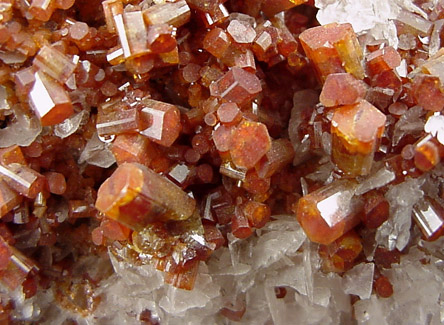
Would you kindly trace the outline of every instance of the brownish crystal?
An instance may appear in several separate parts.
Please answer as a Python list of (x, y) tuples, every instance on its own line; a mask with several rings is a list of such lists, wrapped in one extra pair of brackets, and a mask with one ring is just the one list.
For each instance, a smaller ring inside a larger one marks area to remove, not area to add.
[(293, 210), (296, 215), (299, 222), (310, 240), (321, 244), (328, 245), (340, 237), (359, 223), (359, 219), (360, 205), (358, 201), (353, 199), (353, 193), (356, 183), (346, 180), (340, 180), (319, 189), (301, 198), (296, 206)]
[(56, 80), (62, 84), (66, 82), (73, 73), (76, 68), (76, 64), (68, 57), (55, 48), (51, 46), (43, 46), (40, 50), (35, 57), (33, 61), (33, 65), (40, 70), (49, 76)]
[(179, 135), (182, 128), (180, 118), (180, 114), (178, 108), (174, 105), (147, 98), (141, 101), (141, 112), (142, 118), (148, 125), (147, 127), (140, 131), (140, 133), (160, 145), (168, 147), (172, 145)]
[(355, 176), (369, 174), (371, 168), (374, 154), (377, 149), (385, 127), (386, 116), (375, 107), (366, 101), (362, 100), (358, 103), (353, 105), (341, 106), (335, 109), (332, 121), (331, 129), (332, 137), (332, 158), (338, 167), (347, 174)]
[(237, 67), (234, 67), (229, 71), (220, 79), (210, 85), (210, 92), (212, 96), (219, 97), (229, 102), (233, 102), (241, 106), (242, 106), (253, 100), (262, 89), (260, 81), (256, 75)]
[(60, 123), (73, 114), (73, 107), (69, 96), (63, 87), (48, 76), (41, 72), (37, 72), (35, 75), (35, 81), (29, 93), (29, 103), (34, 112), (39, 118), (43, 127)]
[(141, 230), (145, 226), (150, 223), (158, 221), (177, 220), (184, 220), (190, 217), (195, 208), (195, 201), (175, 185), (162, 176), (142, 165), (135, 163), (124, 163), (118, 167), (111, 177), (106, 180), (99, 189), (96, 204), (96, 208), (110, 218), (120, 222), (132, 229), (137, 230)]
[(19, 193), (29, 198), (34, 199), (45, 188), (46, 182), (45, 177), (27, 166), (16, 163), (12, 163), (5, 167), (0, 165), (0, 177), (13, 189)]
[(267, 128), (264, 124), (245, 120), (238, 125), (232, 132), (231, 136), (230, 151), (231, 158), (233, 159), (234, 164), (238, 167), (250, 168), (254, 167), (259, 160), (271, 149), (271, 140), (269, 136)]
[(303, 48), (307, 56), (313, 63), (320, 81), (324, 82), (327, 76), (332, 73), (336, 73), (345, 72), (349, 73), (358, 79), (363, 79), (364, 75), (364, 71), (361, 65), (361, 61), (363, 57), (362, 50), (354, 32), (350, 24), (341, 24), (334, 23), (326, 25), (312, 28), (307, 30), (300, 34), (299, 38)]
[(150, 25), (161, 24), (166, 24), (171, 25), (175, 27), (179, 27), (183, 25), (189, 21), (191, 14), (190, 9), (188, 5), (185, 0), (180, 0), (172, 3), (170, 2), (162, 3), (154, 5), (143, 11), (143, 16), (146, 23)]
[(322, 104), (327, 107), (330, 107), (342, 105), (353, 105), (365, 97), (367, 85), (362, 81), (355, 78), (350, 74), (346, 73), (334, 73), (328, 75), (323, 86), (319, 99)]
[(337, 239), (332, 243), (326, 246), (322, 244), (319, 248), (319, 254), (323, 260), (323, 270), (329, 272), (343, 272), (351, 268), (355, 259), (359, 256), (363, 248), (362, 243), (361, 244), (362, 239), (352, 230)]
[(22, 200), (22, 197), (15, 192), (8, 186), (6, 182), (2, 181), (0, 181), (0, 217), (2, 217), (7, 213), (20, 204)]
[(444, 207), (437, 201), (427, 197), (416, 205), (413, 210), (413, 218), (420, 229), (425, 239), (431, 241), (435, 240), (441, 236), (442, 236), (444, 229)]
[(266, 0), (262, 1), (262, 9), (265, 14), (269, 17), (271, 17), (278, 13), (289, 9), (307, 2), (309, 0)]
[(423, 107), (424, 109), (436, 112), (440, 112), (444, 107), (444, 90), (441, 85), (440, 79), (436, 76), (422, 74), (415, 76), (413, 82), (413, 93), (416, 100), (417, 104)]

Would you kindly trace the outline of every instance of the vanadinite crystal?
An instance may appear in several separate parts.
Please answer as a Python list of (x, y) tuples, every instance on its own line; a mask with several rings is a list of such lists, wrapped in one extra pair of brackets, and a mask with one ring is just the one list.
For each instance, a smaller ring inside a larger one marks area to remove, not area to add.
[(444, 1), (286, 0), (1, 0), (0, 5), (0, 324), (232, 324), (435, 324), (443, 323), (444, 259)]
[(361, 80), (364, 76), (364, 71), (360, 62), (363, 56), (362, 51), (356, 36), (350, 24), (338, 24), (334, 23), (327, 25), (313, 28), (305, 31), (299, 35), (301, 43), (308, 58), (313, 61), (314, 66), (317, 72), (319, 78), (323, 83), (327, 76), (332, 73), (346, 72), (351, 74)]
[(335, 183), (332, 183), (309, 194), (300, 199), (296, 207), (293, 209), (297, 216), (297, 218), (307, 235), (312, 241), (326, 245), (330, 244), (359, 223), (359, 214), (361, 209), (361, 205), (358, 199), (354, 197), (354, 189), (357, 184), (347, 180), (342, 180)]
[(142, 165), (134, 163), (125, 163), (118, 167), (111, 177), (105, 181), (99, 189), (96, 204), (97, 209), (103, 213), (108, 217), (118, 221), (135, 230), (139, 230), (148, 224), (158, 221), (179, 220), (184, 220), (190, 217), (195, 208), (195, 201), (178, 187), (165, 178), (146, 167)]
[(365, 100), (362, 100), (356, 104), (341, 106), (335, 109), (333, 115), (331, 124), (332, 142), (332, 158), (338, 167), (347, 174), (352, 176), (365, 175), (370, 173), (375, 151), (377, 150), (385, 127), (386, 116), (375, 107)]

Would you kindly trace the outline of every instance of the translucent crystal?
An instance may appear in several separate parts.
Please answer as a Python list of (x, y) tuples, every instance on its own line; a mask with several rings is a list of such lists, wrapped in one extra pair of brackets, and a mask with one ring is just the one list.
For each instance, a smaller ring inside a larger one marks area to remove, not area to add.
[(39, 118), (43, 126), (58, 124), (73, 114), (73, 109), (71, 101), (67, 93), (61, 85), (52, 80), (42, 72), (37, 72), (35, 75), (35, 82), (29, 94), (29, 103), (35, 113)]
[(332, 73), (348, 72), (358, 79), (363, 79), (364, 75), (364, 71), (361, 65), (361, 61), (363, 56), (362, 51), (356, 36), (350, 24), (341, 24), (333, 23), (327, 25), (308, 29), (301, 33), (299, 37), (303, 48), (308, 58), (313, 62), (319, 78), (321, 82), (324, 82), (327, 76)]
[(75, 114), (54, 127), (54, 134), (61, 138), (65, 138), (71, 135), (77, 131), (82, 123), (85, 123), (85, 120), (88, 116), (87, 111), (82, 111), (76, 114)]
[(140, 131), (140, 134), (146, 136), (154, 142), (167, 147), (171, 146), (180, 134), (181, 128), (180, 113), (177, 107), (174, 105), (147, 98), (141, 101), (142, 108), (141, 111), (142, 118), (148, 123), (148, 127)]
[(359, 184), (358, 188), (356, 190), (356, 195), (361, 195), (373, 189), (382, 187), (383, 186), (389, 183), (395, 179), (395, 173), (392, 171), (386, 168), (381, 168), (373, 174), (366, 178), (363, 182)]
[(176, 45), (175, 32), (174, 28), (166, 24), (158, 24), (154, 25), (148, 26), (147, 41), (150, 50), (154, 53), (164, 53), (169, 52), (175, 49)]
[(335, 111), (332, 120), (331, 130), (332, 136), (332, 159), (341, 170), (350, 175), (365, 175), (369, 173), (372, 165), (374, 153), (378, 146), (385, 127), (386, 116), (375, 107), (366, 101), (363, 100), (354, 105), (338, 107)]
[(146, 167), (135, 163), (124, 163), (118, 167), (111, 177), (103, 183), (98, 192), (98, 198), (96, 202), (96, 208), (110, 218), (120, 222), (132, 229), (140, 230), (149, 223), (161, 220), (184, 220), (190, 217), (194, 210), (195, 206), (195, 201), (174, 184)]
[(294, 210), (298, 220), (308, 237), (312, 241), (326, 245), (331, 243), (359, 223), (359, 218), (358, 214), (360, 205), (358, 201), (353, 198), (354, 191), (356, 184), (347, 180), (341, 180), (330, 184), (301, 198)]
[(125, 12), (121, 14), (114, 15), (114, 22), (123, 52), (125, 58), (131, 58), (150, 53), (147, 40), (147, 29), (143, 19), (142, 12), (140, 11), (135, 11), (131, 12)]
[(439, 142), (439, 143), (444, 144), (444, 116), (440, 115), (433, 115), (428, 118), (426, 123), (424, 126), (424, 131), (431, 134), (434, 138), (435, 136)]
[(415, 34), (420, 34), (418, 35), (424, 36), (429, 35), (430, 31), (432, 27), (432, 23), (429, 21), (411, 12), (403, 10), (398, 15), (396, 19), (411, 28)]
[(375, 264), (371, 263), (363, 263), (357, 265), (351, 270), (345, 273), (343, 285), (345, 293), (357, 295), (362, 299), (369, 299), (371, 295), (373, 286), (373, 277)]
[(355, 78), (351, 75), (347, 73), (336, 73), (328, 75), (323, 86), (319, 99), (322, 104), (327, 107), (342, 105), (351, 105), (357, 103), (359, 100), (364, 98), (366, 93), (366, 84), (362, 81)]
[(86, 162), (92, 165), (99, 166), (97, 167), (107, 168), (114, 164), (116, 160), (109, 148), (109, 144), (102, 142), (96, 133), (95, 132), (91, 138), (88, 141), (81, 154), (79, 159), (79, 163), (83, 163)]
[[(316, 0), (315, 5), (320, 9), (317, 15), (317, 18), (321, 25), (337, 22), (342, 23), (350, 23), (357, 33), (367, 32), (376, 39), (387, 39), (390, 45), (397, 48), (398, 40), (396, 27), (393, 21), (399, 13), (403, 4), (412, 2), (408, 1), (394, 2), (385, 2), (377, 0), (361, 1), (357, 2), (352, 0), (343, 1), (339, 3), (328, 0)], [(361, 15), (355, 15), (358, 11)], [(416, 6), (411, 6), (416, 8)]]
[(376, 241), (381, 245), (391, 250), (395, 248), (401, 250), (405, 248), (409, 241), (410, 237), (411, 219), (411, 215), (413, 207), (423, 196), (423, 192), (421, 189), (422, 181), (417, 179), (409, 179), (398, 185), (391, 187), (385, 196), (390, 205), (390, 218), (378, 228), (376, 235)]
[(236, 127), (232, 133), (232, 137), (230, 149), (230, 154), (236, 167), (252, 168), (271, 148), (271, 140), (269, 136), (267, 128), (264, 124), (245, 120)]
[(147, 137), (143, 136), (139, 134), (121, 134), (117, 135), (111, 146), (111, 150), (116, 159), (116, 160), (119, 165), (125, 162), (136, 162), (141, 164), (148, 165), (151, 161), (155, 155), (155, 150)]
[(253, 100), (262, 89), (260, 81), (256, 75), (237, 67), (234, 67), (226, 73), (223, 77), (210, 85), (210, 92), (212, 96), (223, 98), (224, 100), (235, 103), (242, 106)]
[(417, 203), (414, 207), (413, 212), (413, 216), (416, 223), (419, 227), (424, 237), (428, 240), (435, 240), (442, 235), (444, 228), (444, 209), (440, 203), (428, 197), (422, 201)]
[(14, 109), (16, 120), (8, 125), (5, 129), (0, 129), (0, 148), (8, 147), (13, 145), (28, 146), (35, 140), (42, 130), (42, 126), (39, 120), (33, 115), (29, 116), (20, 105), (15, 105)]
[(16, 163), (12, 163), (7, 166), (0, 166), (0, 175), (7, 184), (13, 189), (19, 193), (29, 198), (34, 199), (40, 191), (41, 192), (45, 187), (46, 181), (45, 177), (27, 166)]
[(413, 81), (413, 94), (416, 100), (417, 104), (424, 108), (426, 110), (440, 112), (444, 107), (444, 90), (441, 86), (440, 77), (428, 75), (420, 74), (416, 75)]
[[(102, 5), (105, 17), (107, 28), (109, 32), (114, 33), (116, 32), (116, 27), (114, 19), (114, 16), (122, 15), (123, 11), (123, 5), (122, 1), (118, 0), (106, 0), (102, 2)], [(118, 19), (116, 20), (120, 22), (120, 18), (116, 18)]]
[(96, 126), (99, 136), (103, 136), (131, 132), (136, 132), (140, 130), (141, 124), (139, 114), (139, 110), (136, 108), (131, 108), (119, 107), (120, 103), (119, 101), (114, 109), (99, 109), (99, 113), (98, 111)]
[(40, 50), (35, 57), (33, 61), (33, 65), (43, 72), (48, 75), (62, 84), (66, 82), (73, 73), (76, 68), (76, 64), (68, 57), (54, 47), (44, 45)]
[(256, 36), (256, 33), (254, 29), (246, 22), (238, 20), (231, 20), (227, 28), (227, 31), (236, 43), (243, 44), (252, 43)]
[(10, 211), (19, 204), (20, 204), (22, 200), (21, 196), (20, 196), (9, 187), (4, 181), (0, 181), (0, 217), (4, 216), (4, 215)]
[(150, 25), (161, 24), (166, 24), (171, 25), (175, 27), (179, 27), (183, 25), (189, 21), (191, 14), (190, 9), (188, 5), (185, 0), (180, 0), (173, 3), (168, 2), (154, 5), (143, 11), (143, 15), (146, 23)]
[(289, 9), (307, 2), (307, 0), (266, 0), (262, 2), (262, 9), (265, 14), (269, 17), (271, 17), (278, 13)]

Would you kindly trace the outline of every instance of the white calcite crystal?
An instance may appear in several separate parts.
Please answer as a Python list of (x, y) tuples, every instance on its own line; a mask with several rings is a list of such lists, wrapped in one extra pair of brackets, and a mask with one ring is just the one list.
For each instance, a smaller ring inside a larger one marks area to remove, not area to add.
[(387, 40), (390, 45), (397, 48), (399, 41), (395, 24), (395, 20), (399, 20), (413, 27), (423, 31), (431, 28), (431, 24), (426, 20), (428, 15), (411, 0), (397, 0), (393, 1), (371, 0), (363, 1), (343, 0), (339, 1), (325, 0), (316, 0), (315, 5), (319, 10), (317, 16), (318, 21), (323, 25), (334, 22), (343, 23), (350, 23), (353, 27), (354, 31), (359, 34), (364, 32), (378, 40)]
[(410, 179), (396, 186), (392, 186), (386, 194), (386, 198), (390, 205), (390, 218), (378, 228), (376, 236), (376, 241), (381, 245), (385, 246), (391, 250), (395, 249), (402, 250), (406, 247), (410, 238), (410, 231), (412, 219), (411, 217), (413, 206), (422, 198), (424, 193), (421, 188), (423, 181), (422, 179)]
[(378, 170), (373, 174), (368, 177), (363, 181), (359, 184), (355, 192), (355, 195), (361, 195), (373, 189), (381, 187), (389, 183), (395, 179), (395, 175), (394, 172), (384, 167)]
[(115, 158), (110, 149), (109, 148), (109, 143), (105, 143), (101, 141), (96, 133), (95, 133), (88, 142), (83, 150), (79, 159), (79, 163), (89, 162), (89, 164), (104, 168), (108, 168), (109, 167), (116, 162)]
[(357, 265), (350, 270), (344, 275), (343, 280), (344, 292), (349, 294), (358, 295), (362, 299), (366, 299), (370, 298), (372, 291), (373, 285), (374, 267), (375, 267), (373, 263), (363, 263)]

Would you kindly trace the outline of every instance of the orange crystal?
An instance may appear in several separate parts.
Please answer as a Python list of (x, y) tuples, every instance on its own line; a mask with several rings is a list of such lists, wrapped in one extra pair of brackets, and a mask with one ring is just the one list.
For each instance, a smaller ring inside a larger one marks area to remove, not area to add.
[(262, 90), (261, 84), (259, 78), (254, 74), (246, 71), (238, 67), (234, 67), (229, 71), (220, 79), (210, 85), (210, 92), (212, 96), (219, 97), (229, 102), (233, 102), (241, 106), (246, 104), (255, 98), (258, 93)]
[(173, 3), (168, 2), (154, 5), (143, 11), (143, 15), (146, 23), (150, 25), (161, 24), (166, 24), (171, 25), (177, 28), (183, 25), (189, 21), (191, 14), (190, 9), (188, 5), (185, 0), (180, 0)]
[(118, 134), (129, 132), (138, 132), (140, 127), (139, 109), (135, 108), (130, 108), (126, 109), (123, 107), (114, 106), (114, 109), (107, 110), (99, 108), (97, 116), (97, 122), (96, 126), (97, 130), (99, 136), (103, 136), (107, 135)]
[(348, 180), (339, 180), (302, 197), (293, 211), (296, 215), (299, 222), (310, 240), (317, 243), (328, 245), (340, 237), (359, 223), (359, 214), (361, 206), (360, 202), (352, 197), (356, 183)]
[(39, 118), (43, 127), (60, 123), (73, 114), (73, 107), (69, 96), (63, 87), (42, 72), (37, 72), (35, 75), (35, 82), (29, 94), (29, 103), (34, 112)]
[(189, 218), (192, 214), (196, 205), (195, 201), (177, 186), (165, 178), (145, 166), (135, 163), (124, 163), (118, 167), (111, 177), (104, 182), (99, 189), (96, 204), (96, 208), (110, 218), (120, 222), (133, 230), (142, 230), (147, 224), (158, 221), (177, 220), (184, 220)]
[(8, 186), (6, 182), (2, 181), (0, 181), (0, 217), (2, 217), (7, 213), (13, 209), (15, 207), (22, 202), (22, 197), (15, 192)]
[(143, 19), (142, 12), (140, 11), (135, 11), (131, 12), (126, 12), (114, 16), (114, 22), (123, 52), (124, 58), (132, 58), (150, 53), (148, 46), (147, 33), (147, 29)]
[(33, 199), (44, 189), (46, 185), (46, 181), (45, 177), (34, 170), (24, 165), (16, 163), (12, 163), (5, 167), (0, 165), (0, 176), (10, 187), (26, 197)]
[(444, 89), (441, 85), (439, 77), (435, 76), (428, 75), (420, 74), (416, 75), (413, 81), (413, 94), (417, 104), (421, 106), (426, 110), (437, 112), (443, 111), (444, 105)]
[(444, 149), (443, 145), (438, 142), (437, 139), (430, 135), (427, 135), (417, 143), (414, 148), (414, 162), (416, 167), (420, 170), (424, 172), (428, 171), (438, 165), (444, 153)]
[(180, 113), (178, 108), (174, 105), (147, 98), (141, 101), (142, 108), (141, 111), (142, 119), (148, 123), (148, 127), (140, 131), (140, 133), (155, 142), (163, 146), (170, 147), (178, 137), (182, 128), (180, 118)]
[(126, 162), (134, 162), (142, 164), (148, 166), (151, 161), (155, 155), (155, 149), (152, 144), (148, 138), (142, 135), (138, 134), (121, 134), (117, 135), (111, 146), (111, 150), (115, 157), (118, 165), (122, 164)]
[(268, 133), (267, 127), (261, 123), (244, 120), (232, 131), (230, 147), (230, 152), (232, 160), (237, 167), (243, 167), (248, 169), (254, 167), (259, 160), (271, 149), (271, 139)]
[(361, 241), (362, 240), (355, 231), (351, 230), (336, 240), (332, 243), (326, 246), (322, 245), (319, 248), (319, 254), (323, 259), (323, 267), (324, 271), (329, 272), (331, 271), (336, 272), (343, 272), (351, 268), (354, 264), (354, 260), (358, 257), (361, 252), (363, 248)]
[(358, 79), (364, 79), (364, 70), (361, 64), (363, 53), (356, 36), (350, 24), (342, 24), (333, 23), (308, 29), (301, 33), (299, 37), (303, 48), (307, 56), (313, 63), (319, 79), (323, 83), (329, 74), (334, 73), (346, 72), (351, 74)]
[(54, 47), (44, 45), (40, 50), (35, 57), (33, 61), (33, 65), (40, 70), (49, 76), (53, 78), (62, 84), (66, 82), (73, 73), (77, 65), (69, 58), (61, 52)]
[(426, 199), (420, 201), (417, 205), (414, 206), (413, 213), (413, 218), (420, 229), (425, 239), (431, 241), (435, 240), (441, 236), (444, 232), (444, 207), (439, 203), (435, 200), (434, 200), (429, 197), (424, 198)]
[(262, 3), (262, 9), (265, 14), (269, 17), (272, 17), (278, 13), (289, 9), (307, 2), (309, 0), (264, 0)]
[(358, 103), (353, 105), (341, 106), (336, 109), (333, 116), (331, 125), (332, 143), (332, 159), (339, 168), (347, 174), (352, 176), (367, 175), (370, 171), (372, 164), (374, 154), (378, 146), (385, 128), (386, 116), (375, 107), (366, 101), (362, 100)]
[(367, 72), (370, 76), (374, 76), (383, 72), (395, 69), (401, 64), (401, 57), (397, 51), (393, 47), (389, 46), (375, 51), (369, 54), (366, 58), (366, 66)]
[(364, 82), (355, 78), (351, 74), (345, 73), (334, 73), (328, 75), (323, 86), (319, 99), (322, 104), (327, 107), (331, 107), (341, 105), (351, 105), (356, 103), (365, 97), (367, 87)]

